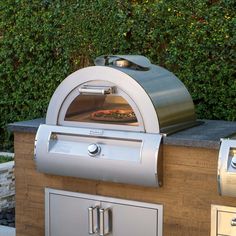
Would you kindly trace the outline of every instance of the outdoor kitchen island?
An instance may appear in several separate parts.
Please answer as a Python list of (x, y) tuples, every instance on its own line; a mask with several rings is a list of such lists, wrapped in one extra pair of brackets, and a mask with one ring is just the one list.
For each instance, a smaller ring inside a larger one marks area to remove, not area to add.
[[(217, 170), (220, 142), (220, 138), (226, 137), (236, 132), (236, 122), (216, 121), (204, 120), (204, 124), (195, 127), (180, 131), (167, 137), (163, 136), (161, 146), (163, 161), (163, 185), (160, 187), (145, 187), (141, 186), (115, 183), (69, 177), (40, 173), (36, 169), (34, 158), (34, 149), (35, 135), (40, 124), (45, 123), (44, 119), (35, 119), (37, 120), (26, 121), (10, 124), (9, 128), (14, 134), (15, 166), (16, 188), (16, 236), (43, 236), (45, 233), (45, 188), (49, 188), (62, 190), (123, 199), (163, 205), (163, 236), (209, 236), (211, 229), (211, 204), (222, 205), (232, 207), (236, 207), (236, 198), (230, 197), (220, 196), (217, 189), (218, 185), (217, 180)], [(135, 222), (139, 224), (142, 222)]]

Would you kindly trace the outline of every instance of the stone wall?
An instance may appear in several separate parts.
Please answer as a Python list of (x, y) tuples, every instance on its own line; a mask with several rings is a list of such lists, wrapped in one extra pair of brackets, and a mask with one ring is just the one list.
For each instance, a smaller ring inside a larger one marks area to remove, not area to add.
[(15, 207), (15, 185), (14, 166), (14, 161), (10, 161), (2, 164), (0, 164), (0, 211)]

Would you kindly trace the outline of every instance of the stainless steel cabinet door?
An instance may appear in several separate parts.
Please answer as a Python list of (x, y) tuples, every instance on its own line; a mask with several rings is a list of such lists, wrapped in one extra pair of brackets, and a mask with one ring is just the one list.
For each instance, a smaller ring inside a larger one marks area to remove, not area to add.
[(94, 205), (95, 201), (91, 200), (55, 194), (50, 194), (49, 201), (49, 220), (48, 224), (45, 224), (49, 227), (46, 232), (47, 232), (46, 236), (89, 236), (88, 229), (88, 208)]
[[(140, 207), (130, 205), (126, 205), (111, 203), (106, 203), (102, 202), (101, 207), (103, 210), (109, 209), (111, 212), (111, 228), (112, 233), (107, 235), (112, 236), (157, 236), (158, 234), (157, 223), (158, 225), (158, 211), (155, 209)], [(106, 226), (105, 224), (105, 228), (107, 228)]]
[(58, 190), (50, 189), (46, 189), (45, 206), (46, 204), (45, 214), (46, 236), (99, 236), (162, 236), (163, 216), (163, 209), (162, 205), (139, 202), (112, 198), (85, 194)]

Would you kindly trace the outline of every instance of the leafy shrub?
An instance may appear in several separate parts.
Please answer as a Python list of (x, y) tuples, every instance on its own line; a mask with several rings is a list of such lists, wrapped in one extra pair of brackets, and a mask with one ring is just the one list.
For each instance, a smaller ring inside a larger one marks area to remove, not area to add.
[(14, 160), (13, 159), (13, 158), (5, 156), (0, 156), (0, 164)]
[(31, 1), (21, 0), (1, 0), (0, 6), (0, 149), (9, 149), (9, 135), (6, 131), (6, 123), (45, 116), (48, 103), (55, 89), (68, 74), (82, 67), (92, 64), (92, 60), (97, 56), (104, 54), (141, 54), (151, 59), (154, 64), (158, 64), (174, 72), (184, 83), (188, 88), (193, 98), (196, 108), (198, 118), (236, 120), (236, 86), (234, 60), (235, 35), (234, 30), (236, 21), (234, 10), (234, 0), (200, 0), (196, 1), (174, 0), (163, 1), (159, 0), (146, 1), (136, 0), (131, 1), (125, 0), (70, 0), (66, 1), (52, 0)]

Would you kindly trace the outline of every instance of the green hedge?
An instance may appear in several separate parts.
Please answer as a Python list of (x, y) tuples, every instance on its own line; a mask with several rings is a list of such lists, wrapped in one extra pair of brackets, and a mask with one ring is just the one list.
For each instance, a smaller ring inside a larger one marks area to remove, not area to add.
[(13, 161), (13, 158), (11, 157), (5, 156), (1, 156), (0, 154), (0, 164), (8, 162)]
[(219, 1), (215, 0), (209, 1), (200, 0), (196, 1), (176, 0), (143, 1), (113, 0), (69, 0), (65, 1), (53, 0), (28, 1), (24, 0), (1, 0), (0, 5), (0, 141), (0, 149), (9, 149), (9, 136), (5, 129), (6, 123), (45, 116), (46, 111), (49, 100), (54, 90), (67, 75), (81, 67), (89, 65), (95, 57), (104, 54), (141, 54), (151, 59), (154, 64), (158, 64), (174, 72), (187, 86), (194, 100), (198, 118), (236, 120), (236, 86), (234, 62), (235, 58), (235, 22), (234, 1), (230, 0)]

